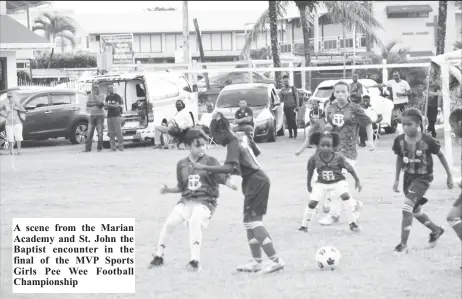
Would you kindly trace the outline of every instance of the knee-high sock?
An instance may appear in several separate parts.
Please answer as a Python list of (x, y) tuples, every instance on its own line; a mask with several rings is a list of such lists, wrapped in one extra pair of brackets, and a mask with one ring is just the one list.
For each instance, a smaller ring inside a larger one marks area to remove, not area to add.
[(277, 262), (279, 261), (276, 250), (275, 250), (273, 242), (268, 232), (265, 227), (261, 225), (253, 228), (253, 233), (255, 237), (259, 242), (265, 253), (272, 261)]
[(304, 227), (308, 227), (309, 222), (310, 222), (313, 215), (315, 213), (315, 209), (312, 209), (308, 206), (306, 206), (304, 212), (302, 222), (302, 226)]
[(262, 261), (261, 252), (261, 245), (260, 243), (255, 237), (252, 229), (246, 229), (248, 241), (252, 256), (254, 260), (260, 263)]
[(352, 203), (353, 199), (351, 198), (347, 200), (342, 200), (342, 204), (345, 211), (345, 213), (347, 217), (348, 223), (350, 224), (356, 221), (356, 220), (354, 217), (352, 206)]
[(412, 207), (408, 206), (403, 207), (403, 211), (402, 216), (403, 214), (402, 223), (401, 240), (401, 244), (406, 245), (409, 237), (412, 225), (413, 219)]
[(177, 213), (176, 212), (172, 212), (166, 220), (160, 233), (157, 247), (156, 256), (163, 256), (165, 250), (166, 244), (173, 234), (174, 230), (178, 227), (178, 225), (184, 222), (184, 218)]
[(421, 223), (431, 230), (433, 232), (438, 232), (440, 229), (440, 227), (430, 220), (428, 215), (422, 211), (416, 213), (414, 213), (414, 217)]
[(189, 232), (190, 248), (191, 260), (200, 261), (200, 257), (202, 238), (202, 225), (206, 220), (208, 216), (202, 209), (195, 209), (192, 214), (188, 222)]
[(448, 223), (454, 230), (460, 239), (462, 240), (462, 223), (461, 218), (451, 218), (453, 219), (448, 219)]

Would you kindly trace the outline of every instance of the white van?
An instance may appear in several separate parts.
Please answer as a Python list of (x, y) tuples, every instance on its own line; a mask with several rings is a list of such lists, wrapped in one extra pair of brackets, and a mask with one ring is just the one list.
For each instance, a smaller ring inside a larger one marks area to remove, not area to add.
[[(131, 141), (135, 142), (146, 141), (151, 141), (156, 144), (160, 144), (160, 135), (158, 131), (156, 135), (155, 127), (161, 125), (167, 125), (177, 112), (175, 104), (177, 100), (182, 100), (185, 104), (187, 109), (191, 112), (195, 123), (198, 119), (197, 110), (197, 86), (190, 84), (183, 74), (155, 71), (141, 71), (121, 74), (109, 74), (85, 78), (83, 82), (89, 82), (97, 84), (103, 97), (107, 97), (107, 88), (111, 83), (114, 87), (114, 92), (121, 96), (123, 100), (122, 119), (122, 132), (124, 137), (124, 141)], [(105, 119), (103, 137), (103, 148), (110, 148), (107, 126), (107, 121)], [(94, 141), (98, 141), (95, 135)]]

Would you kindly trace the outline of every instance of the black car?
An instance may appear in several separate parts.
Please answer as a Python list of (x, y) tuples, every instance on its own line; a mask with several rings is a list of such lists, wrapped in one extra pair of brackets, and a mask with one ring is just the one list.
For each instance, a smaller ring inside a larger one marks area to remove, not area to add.
[[(45, 140), (51, 138), (55, 138), (64, 137), (70, 140), (72, 144), (82, 144), (86, 142), (87, 138), (88, 124), (89, 116), (86, 106), (87, 96), (84, 92), (68, 89), (47, 88), (49, 89), (31, 90), (18, 90), (13, 92), (19, 97), (22, 106), (27, 110), (25, 122), (23, 124), (23, 140)], [(6, 148), (7, 144), (5, 128), (6, 120), (0, 115), (0, 147)], [(7, 94), (5, 93), (0, 96), (0, 109), (3, 109), (8, 103)]]

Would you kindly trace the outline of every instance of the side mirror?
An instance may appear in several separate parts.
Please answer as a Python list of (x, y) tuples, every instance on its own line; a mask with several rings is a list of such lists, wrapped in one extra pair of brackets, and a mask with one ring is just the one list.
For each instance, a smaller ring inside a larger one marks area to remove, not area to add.
[(193, 92), (198, 92), (198, 88), (197, 84), (193, 84), (192, 86)]
[(192, 92), (189, 86), (186, 86), (182, 89), (187, 92)]

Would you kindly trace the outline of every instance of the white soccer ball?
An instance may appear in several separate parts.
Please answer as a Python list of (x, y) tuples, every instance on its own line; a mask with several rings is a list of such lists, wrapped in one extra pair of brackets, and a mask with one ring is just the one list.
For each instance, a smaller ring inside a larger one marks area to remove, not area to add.
[(335, 248), (331, 246), (327, 246), (320, 248), (316, 253), (315, 259), (318, 267), (323, 270), (332, 270), (336, 268), (339, 264), (341, 257), (341, 255), (339, 251)]

